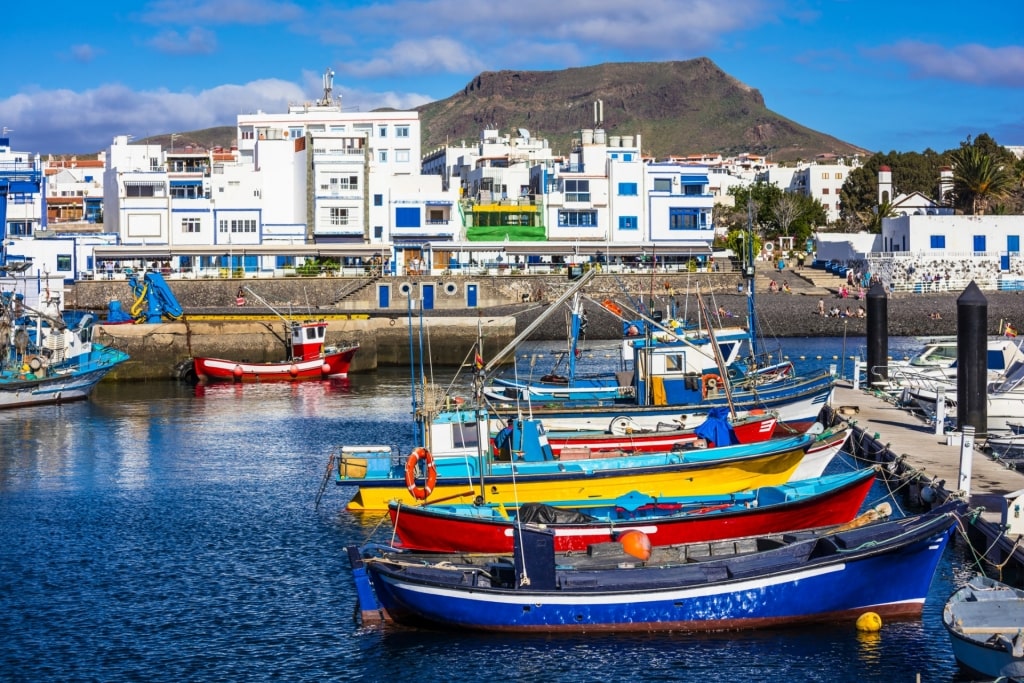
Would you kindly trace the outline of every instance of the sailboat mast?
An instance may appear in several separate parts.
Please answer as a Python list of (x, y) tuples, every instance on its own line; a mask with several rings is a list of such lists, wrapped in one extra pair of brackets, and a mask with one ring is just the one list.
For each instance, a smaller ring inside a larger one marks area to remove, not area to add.
[(755, 278), (754, 253), (753, 218), (753, 200), (748, 198), (748, 215), (743, 276), (746, 282), (747, 307), (748, 311), (748, 329), (750, 350), (752, 359), (757, 359), (756, 330), (756, 324), (754, 300)]

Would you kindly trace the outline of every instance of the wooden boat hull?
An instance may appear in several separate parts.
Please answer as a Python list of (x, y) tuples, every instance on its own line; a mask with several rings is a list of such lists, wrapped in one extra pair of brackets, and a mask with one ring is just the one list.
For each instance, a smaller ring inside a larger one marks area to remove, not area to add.
[(347, 377), (352, 358), (359, 347), (351, 346), (342, 350), (328, 351), (321, 357), (308, 360), (287, 361), (264, 363), (249, 363), (224, 359), (199, 357), (194, 359), (194, 369), (198, 380), (206, 382), (234, 382), (253, 383), (257, 382), (317, 380), (333, 377)]
[(983, 576), (976, 576), (969, 582), (952, 594), (943, 609), (943, 623), (949, 636), (955, 658), (963, 666), (972, 671), (990, 678), (1024, 679), (1024, 637), (1020, 634), (1024, 626), (1024, 592)]
[(873, 523), (856, 529), (820, 535), (810, 531), (795, 535), (654, 548), (648, 562), (623, 554), (559, 554), (550, 549), (543, 528), (526, 528), (514, 557), (478, 555), (436, 554), (431, 558), (370, 547), (350, 553), (363, 617), (377, 614), (397, 623), (467, 630), (506, 632), (705, 631), (761, 628), (799, 623), (850, 621), (869, 609), (884, 618), (920, 617), (936, 568), (958, 517), (949, 507), (916, 517)]
[[(633, 508), (618, 507), (618, 502), (605, 502), (599, 507), (573, 507), (573, 503), (551, 503), (554, 507), (569, 508), (595, 517), (593, 522), (573, 523), (548, 522), (553, 531), (555, 552), (584, 551), (593, 543), (612, 541), (628, 530), (642, 530), (654, 546), (677, 544), (765, 534), (846, 523), (856, 516), (874, 481), (874, 470), (869, 469), (826, 478), (726, 496), (670, 499), (658, 499), (656, 503)], [(435, 552), (455, 552), (512, 553), (515, 528), (513, 519), (502, 516), (502, 510), (492, 506), (407, 506), (394, 503), (388, 508), (392, 524), (403, 548)]]
[[(572, 499), (612, 499), (632, 491), (653, 497), (720, 494), (781, 484), (789, 480), (812, 442), (813, 437), (793, 437), (778, 442), (673, 453), (573, 462), (516, 463), (514, 467), (505, 466), (512, 474), (487, 474), (484, 479), (487, 501), (507, 504)], [(352, 484), (359, 487), (346, 507), (352, 511), (386, 511), (391, 500), (410, 505), (418, 502), (403, 478), (357, 479), (338, 479), (338, 485)], [(472, 478), (441, 475), (429, 497), (429, 501), (471, 503), (479, 493), (479, 481)]]

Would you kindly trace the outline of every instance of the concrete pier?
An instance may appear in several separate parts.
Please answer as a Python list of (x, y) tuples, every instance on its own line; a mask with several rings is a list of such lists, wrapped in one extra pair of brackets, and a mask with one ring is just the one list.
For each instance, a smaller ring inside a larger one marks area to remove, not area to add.
[[(937, 503), (962, 491), (959, 485), (961, 442), (960, 434), (937, 435), (934, 427), (871, 392), (855, 390), (848, 384), (839, 383), (831, 407), (835, 418), (847, 420), (854, 428), (851, 448), (856, 456), (887, 465), (886, 471), (893, 477), (894, 486), (906, 486), (912, 498), (926, 504), (932, 495)], [(1024, 541), (1008, 538), (1002, 531), (1002, 500), (1005, 495), (1024, 489), (1024, 474), (1008, 467), (974, 447), (972, 453), (969, 505), (984, 507), (984, 513), (965, 529), (977, 555), (987, 564), (986, 569), (1012, 583), (1020, 584), (1024, 579)]]

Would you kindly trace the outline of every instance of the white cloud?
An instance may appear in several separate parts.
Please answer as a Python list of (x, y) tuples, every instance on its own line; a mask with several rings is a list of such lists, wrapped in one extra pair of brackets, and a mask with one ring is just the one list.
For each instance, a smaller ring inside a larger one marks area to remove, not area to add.
[(140, 17), (143, 22), (162, 25), (167, 24), (187, 25), (200, 24), (226, 24), (259, 25), (296, 21), (305, 16), (307, 12), (300, 6), (291, 2), (281, 2), (273, 0), (156, 0), (147, 4), (140, 13)]
[(284, 111), (288, 104), (311, 99), (297, 84), (281, 80), (265, 79), (242, 84), (226, 84), (195, 93), (171, 92), (164, 90), (136, 91), (119, 84), (110, 84), (80, 92), (65, 89), (25, 92), (0, 101), (0, 120), (18, 133), (13, 145), (18, 149), (46, 152), (94, 152), (107, 146), (115, 135), (130, 134), (140, 138), (159, 134), (235, 124), (237, 114), (259, 110)]
[(339, 69), (351, 76), (359, 78), (375, 78), (389, 76), (405, 76), (423, 73), (461, 73), (478, 71), (484, 68), (481, 60), (462, 45), (448, 38), (430, 38), (422, 41), (403, 41), (394, 45), (388, 50), (377, 55), (366, 61), (349, 61), (339, 65)]
[(78, 44), (76, 45), (72, 45), (70, 51), (72, 59), (79, 62), (87, 63), (93, 61), (101, 51), (89, 44)]
[(934, 78), (978, 85), (994, 85), (1018, 88), (1024, 86), (1024, 46), (991, 47), (975, 44), (968, 44), (951, 47), (915, 41), (902, 41), (892, 45), (866, 50), (867, 54), (879, 60), (895, 60), (906, 64), (910, 69), (912, 76), (918, 78)]
[(158, 51), (170, 54), (210, 54), (216, 51), (217, 47), (216, 36), (211, 32), (200, 27), (191, 27), (184, 36), (173, 30), (166, 30), (149, 40), (148, 44)]

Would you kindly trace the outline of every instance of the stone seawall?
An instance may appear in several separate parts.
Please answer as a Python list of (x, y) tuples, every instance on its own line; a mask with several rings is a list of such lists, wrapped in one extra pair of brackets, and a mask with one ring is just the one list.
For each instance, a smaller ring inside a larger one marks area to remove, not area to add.
[[(179, 368), (193, 357), (208, 356), (255, 362), (275, 362), (287, 357), (286, 335), (283, 322), (277, 319), (263, 321), (191, 320), (181, 322), (100, 326), (95, 337), (96, 342), (118, 348), (129, 354), (130, 360), (114, 369), (109, 376), (111, 380), (160, 380), (180, 378)], [(354, 358), (349, 372), (367, 372), (386, 365), (409, 366), (410, 331), (407, 320), (393, 322), (389, 317), (363, 320), (328, 320), (327, 345), (354, 341), (361, 345)], [(477, 337), (477, 317), (423, 318), (424, 363), (428, 366), (449, 366), (463, 364)], [(490, 317), (482, 320), (485, 342), (491, 349), (507, 345), (515, 337), (515, 320), (507, 317)], [(416, 318), (413, 331), (413, 351), (419, 361), (420, 325)]]

